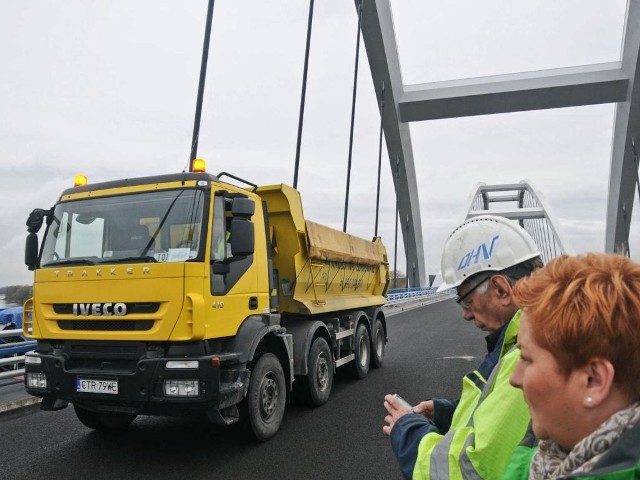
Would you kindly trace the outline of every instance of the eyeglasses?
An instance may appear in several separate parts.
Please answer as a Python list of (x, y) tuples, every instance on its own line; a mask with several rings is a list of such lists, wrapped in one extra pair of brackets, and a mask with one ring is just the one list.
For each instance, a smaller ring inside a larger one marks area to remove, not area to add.
[(471, 308), (471, 304), (465, 302), (465, 299), (469, 297), (474, 291), (492, 277), (488, 276), (477, 283), (471, 288), (462, 296), (458, 296), (455, 300), (463, 309)]

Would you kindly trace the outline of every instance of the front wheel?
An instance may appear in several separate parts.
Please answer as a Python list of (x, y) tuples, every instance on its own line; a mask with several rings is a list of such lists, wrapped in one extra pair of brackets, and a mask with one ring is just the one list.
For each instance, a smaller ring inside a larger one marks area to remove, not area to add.
[(259, 357), (251, 373), (246, 401), (246, 412), (252, 435), (255, 439), (261, 442), (267, 441), (277, 433), (283, 419), (286, 400), (286, 386), (284, 373), (280, 362), (276, 356), (270, 353), (266, 353)]
[(74, 404), (74, 408), (77, 418), (86, 426), (92, 429), (100, 431), (115, 431), (124, 429), (130, 425), (138, 415), (132, 414), (112, 412), (94, 412)]
[(355, 378), (362, 379), (366, 377), (369, 371), (370, 355), (370, 337), (368, 331), (363, 323), (360, 323), (356, 329), (354, 347), (355, 358), (351, 364), (351, 373)]

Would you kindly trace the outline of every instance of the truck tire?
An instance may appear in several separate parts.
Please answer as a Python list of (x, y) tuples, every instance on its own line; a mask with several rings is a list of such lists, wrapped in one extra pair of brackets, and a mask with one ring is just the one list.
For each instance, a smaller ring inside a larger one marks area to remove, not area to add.
[(306, 382), (307, 400), (311, 406), (318, 406), (322, 405), (328, 401), (331, 391), (333, 380), (333, 374), (334, 366), (332, 353), (326, 339), (319, 337), (314, 340), (309, 352), (308, 367), (308, 373), (305, 378)]
[(264, 353), (257, 361), (251, 372), (247, 396), (245, 400), (246, 413), (251, 436), (258, 441), (263, 442), (275, 436), (281, 424), (284, 414), (287, 393), (284, 373), (280, 362), (274, 354)]
[(355, 356), (354, 361), (350, 363), (352, 376), (358, 379), (362, 379), (366, 377), (369, 370), (370, 356), (371, 350), (370, 337), (364, 323), (360, 323), (356, 329), (354, 341), (354, 352)]
[(385, 333), (384, 327), (380, 319), (376, 319), (374, 325), (373, 333), (372, 352), (371, 364), (373, 368), (380, 368), (383, 362), (385, 351), (386, 338)]
[(89, 428), (100, 431), (115, 431), (124, 429), (130, 425), (138, 415), (134, 414), (109, 412), (94, 412), (86, 409), (74, 404), (74, 410), (79, 421)]

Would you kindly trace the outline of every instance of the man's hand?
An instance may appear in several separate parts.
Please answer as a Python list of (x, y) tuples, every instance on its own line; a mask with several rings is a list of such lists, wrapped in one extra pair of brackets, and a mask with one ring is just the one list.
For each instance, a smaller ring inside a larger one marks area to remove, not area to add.
[(383, 433), (386, 435), (390, 435), (392, 428), (397, 420), (408, 413), (412, 413), (412, 409), (404, 407), (400, 401), (392, 394), (387, 394), (384, 398), (384, 406), (388, 413), (385, 417), (384, 420), (387, 425), (383, 426)]
[(386, 394), (384, 404), (388, 414), (384, 419), (387, 425), (383, 426), (383, 433), (389, 436), (396, 421), (401, 417), (409, 413), (421, 414), (431, 421), (433, 421), (434, 411), (434, 404), (433, 400), (422, 401), (411, 409), (404, 407), (400, 401), (393, 394)]
[(428, 419), (433, 422), (434, 412), (434, 404), (433, 400), (426, 400), (428, 401), (423, 401), (413, 407), (413, 412), (424, 415)]

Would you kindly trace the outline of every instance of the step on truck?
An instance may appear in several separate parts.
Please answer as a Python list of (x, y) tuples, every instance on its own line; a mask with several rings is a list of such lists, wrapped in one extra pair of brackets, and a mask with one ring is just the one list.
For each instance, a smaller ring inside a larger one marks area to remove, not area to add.
[[(328, 401), (336, 368), (347, 370), (357, 378), (365, 378), (370, 368), (382, 366), (388, 330), (382, 308), (390, 281), (386, 249), (378, 237), (368, 241), (304, 219), (299, 191), (285, 185), (258, 186), (223, 172), (217, 176), (197, 171), (87, 184), (86, 177), (77, 176), (75, 186), (64, 191), (52, 209), (35, 209), (28, 218), (25, 263), (34, 273), (33, 297), (24, 304), (23, 332), (37, 341), (37, 348), (25, 357), (25, 384), (27, 392), (42, 399), (41, 410), (62, 410), (71, 403), (80, 422), (96, 430), (124, 429), (139, 415), (165, 415), (204, 414), (213, 423), (229, 425), (238, 422), (258, 441), (268, 440), (278, 432), (287, 402), (296, 397), (318, 407)], [(37, 233), (44, 224), (46, 228), (40, 243)]]

